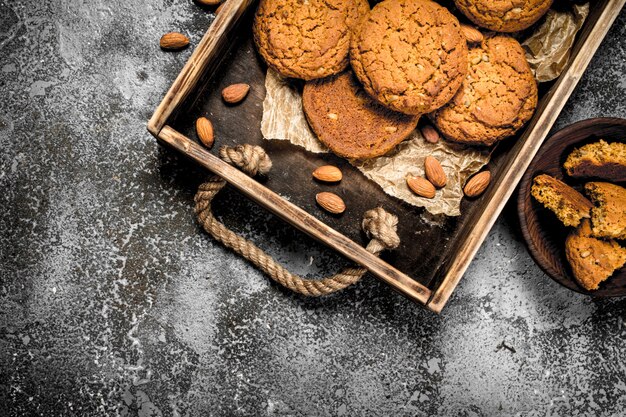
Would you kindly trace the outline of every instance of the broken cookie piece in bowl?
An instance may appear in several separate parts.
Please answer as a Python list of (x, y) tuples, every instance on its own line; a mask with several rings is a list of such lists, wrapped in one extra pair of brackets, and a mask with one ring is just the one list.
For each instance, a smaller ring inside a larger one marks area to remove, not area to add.
[(626, 296), (626, 198), (626, 120), (615, 118), (597, 118), (577, 122), (559, 131), (547, 140), (531, 162), (520, 184), (518, 199), (518, 213), (522, 232), (531, 256), (544, 272), (557, 282), (574, 291), (600, 297)]

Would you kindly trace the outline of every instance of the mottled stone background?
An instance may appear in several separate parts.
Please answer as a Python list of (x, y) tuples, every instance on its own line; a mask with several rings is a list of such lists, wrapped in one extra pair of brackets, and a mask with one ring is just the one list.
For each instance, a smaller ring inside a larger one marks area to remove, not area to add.
[[(24, 0), (0, 0), (0, 321), (0, 415), (167, 415), (271, 415), (560, 416), (567, 415), (622, 416), (626, 407), (626, 300), (595, 300), (569, 292), (551, 281), (534, 265), (520, 239), (512, 206), (502, 215), (440, 318), (410, 303), (370, 277), (345, 293), (322, 300), (303, 300), (280, 289), (259, 272), (200, 232), (191, 213), (193, 192), (205, 174), (159, 147), (146, 131), (146, 121), (191, 52), (163, 53), (157, 46), (161, 33), (181, 29), (197, 43), (213, 16), (186, 0)], [(626, 116), (626, 13), (622, 12), (560, 117), (556, 128), (594, 116)], [(249, 236), (297, 272), (314, 274), (336, 270), (343, 261), (279, 223), (232, 193), (224, 200), (244, 215), (227, 214), (225, 220), (239, 232)], [(246, 225), (247, 216), (259, 224)]]

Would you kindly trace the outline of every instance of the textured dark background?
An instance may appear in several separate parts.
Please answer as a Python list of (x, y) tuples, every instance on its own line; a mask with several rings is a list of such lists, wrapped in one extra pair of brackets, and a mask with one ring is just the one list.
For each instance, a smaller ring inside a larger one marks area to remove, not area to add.
[[(163, 53), (157, 46), (162, 32), (182, 30), (197, 44), (213, 16), (186, 0), (0, 1), (0, 314), (0, 415), (417, 415), (466, 416), (623, 415), (626, 404), (626, 300), (594, 300), (565, 290), (547, 278), (531, 261), (519, 235), (512, 206), (500, 218), (441, 317), (420, 309), (370, 277), (340, 295), (321, 300), (304, 300), (283, 291), (252, 267), (211, 240), (197, 228), (192, 211), (193, 190), (204, 174), (157, 146), (145, 129), (146, 121), (191, 52)], [(556, 127), (594, 116), (626, 116), (626, 15), (623, 11), (560, 117)], [(336, 271), (343, 261), (262, 213), (251, 215), (256, 208), (232, 194), (224, 203), (249, 214), (256, 224), (248, 225), (245, 218), (232, 213), (224, 220), (301, 274)]]

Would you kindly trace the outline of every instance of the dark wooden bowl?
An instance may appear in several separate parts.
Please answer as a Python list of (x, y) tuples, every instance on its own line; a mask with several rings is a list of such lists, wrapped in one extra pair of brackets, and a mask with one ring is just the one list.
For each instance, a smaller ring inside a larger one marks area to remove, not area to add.
[(531, 163), (521, 181), (518, 196), (518, 212), (521, 229), (531, 256), (544, 272), (559, 283), (574, 291), (599, 297), (626, 296), (626, 268), (623, 268), (606, 281), (595, 291), (588, 291), (577, 284), (565, 255), (565, 238), (571, 229), (563, 226), (553, 213), (545, 208), (532, 197), (530, 192), (533, 178), (538, 174), (545, 173), (562, 180), (582, 192), (582, 188), (587, 180), (578, 180), (568, 177), (562, 166), (569, 153), (575, 148), (600, 139), (626, 142), (626, 120), (617, 118), (596, 118), (577, 122), (559, 131), (551, 137), (547, 139)]

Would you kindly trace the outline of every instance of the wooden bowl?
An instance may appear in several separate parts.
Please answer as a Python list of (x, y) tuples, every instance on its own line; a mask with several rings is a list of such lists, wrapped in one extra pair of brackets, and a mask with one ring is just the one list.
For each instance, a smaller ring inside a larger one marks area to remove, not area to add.
[(533, 178), (542, 173), (548, 174), (565, 182), (581, 192), (586, 180), (579, 180), (568, 177), (562, 166), (569, 153), (575, 148), (600, 139), (626, 142), (626, 120), (617, 118), (596, 118), (577, 122), (559, 131), (551, 137), (547, 139), (531, 163), (521, 181), (518, 196), (518, 212), (521, 229), (531, 256), (541, 269), (554, 280), (568, 288), (578, 292), (599, 297), (626, 296), (626, 268), (616, 271), (613, 276), (601, 284), (597, 291), (588, 291), (581, 287), (574, 278), (565, 255), (565, 238), (572, 229), (564, 226), (551, 211), (546, 209), (532, 197), (530, 192)]

